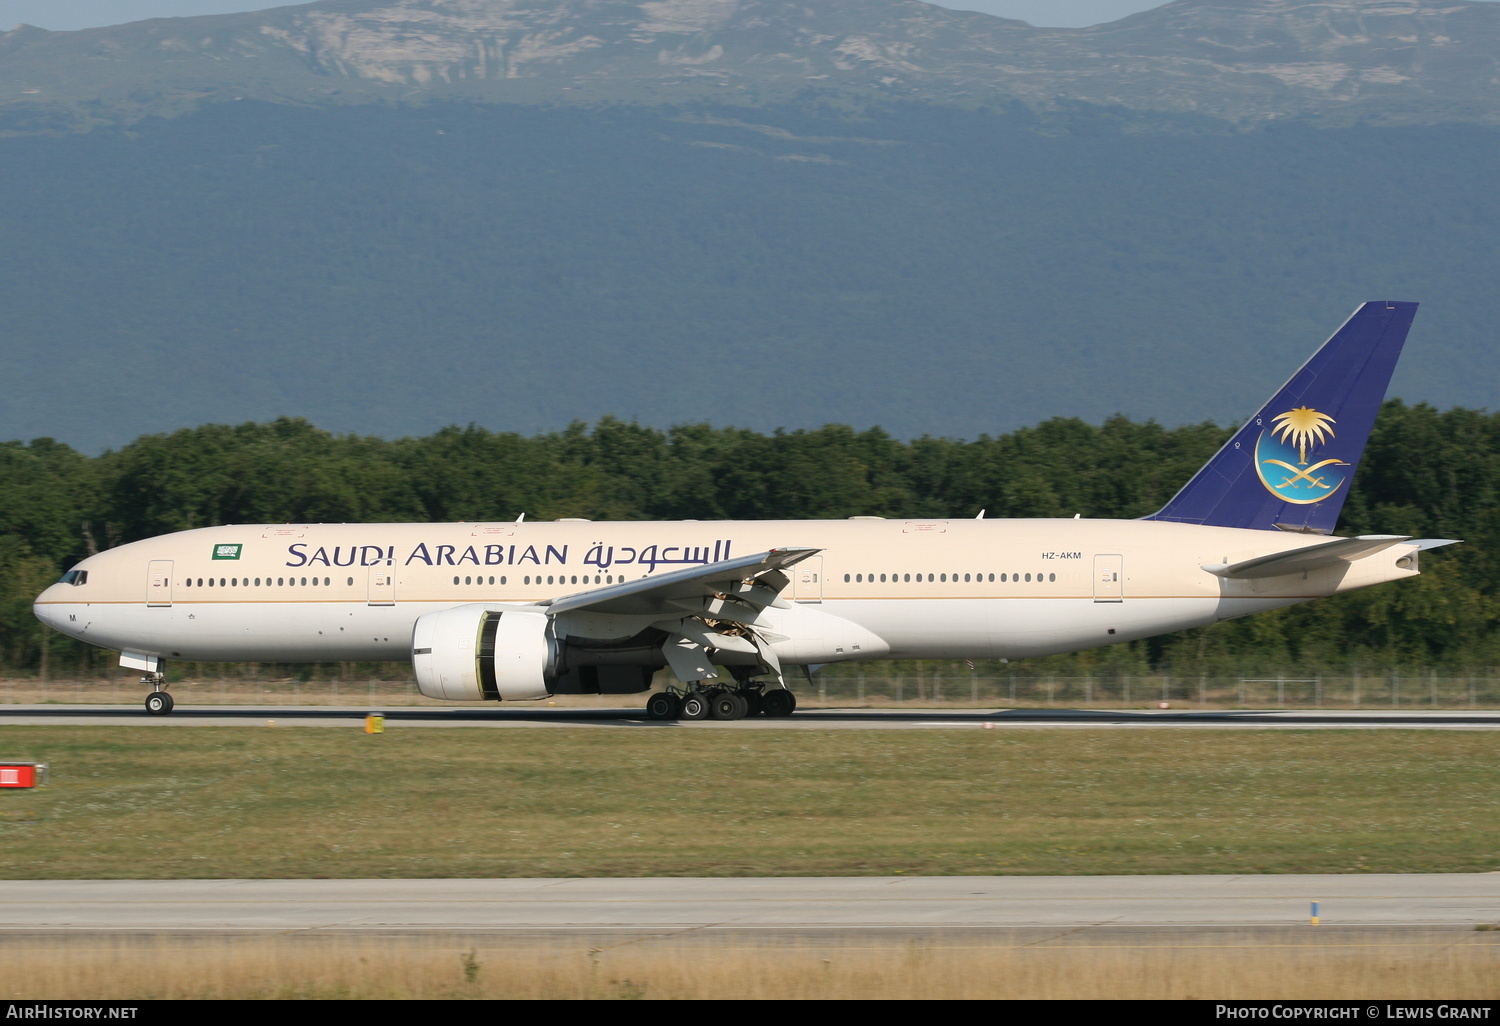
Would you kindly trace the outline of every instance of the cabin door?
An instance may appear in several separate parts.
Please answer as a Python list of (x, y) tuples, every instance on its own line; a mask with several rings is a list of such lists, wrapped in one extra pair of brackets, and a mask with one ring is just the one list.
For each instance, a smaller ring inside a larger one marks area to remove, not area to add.
[(390, 567), (371, 567), (369, 571), (367, 604), (371, 606), (388, 606), (395, 605), (394, 569)]
[(815, 555), (802, 560), (789, 569), (792, 578), (793, 596), (797, 602), (818, 603), (822, 601), (823, 556)]
[(1094, 557), (1093, 592), (1095, 602), (1123, 602), (1123, 556), (1116, 554), (1099, 554)]
[(147, 606), (169, 607), (173, 605), (172, 582), (173, 560), (154, 560), (149, 562), (148, 573)]

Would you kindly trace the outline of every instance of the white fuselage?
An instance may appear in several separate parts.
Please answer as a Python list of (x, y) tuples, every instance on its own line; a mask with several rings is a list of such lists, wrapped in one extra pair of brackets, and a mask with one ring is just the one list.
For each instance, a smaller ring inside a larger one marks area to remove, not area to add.
[[(777, 652), (784, 662), (799, 664), (866, 658), (1012, 658), (1055, 654), (1171, 632), (1417, 574), (1396, 564), (1402, 550), (1389, 550), (1333, 568), (1260, 580), (1226, 580), (1203, 569), (1324, 541), (1314, 536), (1146, 521), (1056, 520), (853, 520), (841, 521), (687, 522), (582, 522), (232, 526), (205, 528), (135, 542), (90, 557), (77, 565), (87, 583), (52, 585), (35, 602), (38, 618), (73, 637), (136, 657), (209, 661), (410, 660), (413, 623), (424, 614), (471, 603), (528, 605), (639, 578), (786, 546), (816, 547), (822, 552), (792, 567)], [(855, 649), (842, 642), (865, 631), (882, 641)]]

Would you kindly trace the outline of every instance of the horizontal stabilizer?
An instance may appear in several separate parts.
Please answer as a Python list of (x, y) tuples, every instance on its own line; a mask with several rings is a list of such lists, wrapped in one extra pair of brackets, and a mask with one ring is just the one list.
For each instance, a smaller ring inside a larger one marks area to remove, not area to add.
[(1254, 558), (1233, 564), (1208, 564), (1201, 568), (1222, 578), (1253, 580), (1302, 573), (1353, 561), (1398, 544), (1412, 542), (1408, 536), (1360, 536), (1362, 537), (1334, 539), (1291, 550)]

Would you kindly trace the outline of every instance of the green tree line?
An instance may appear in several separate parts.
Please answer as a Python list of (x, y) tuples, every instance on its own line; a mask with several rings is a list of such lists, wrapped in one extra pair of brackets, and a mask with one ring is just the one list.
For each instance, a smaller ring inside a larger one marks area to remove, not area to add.
[[(599, 520), (844, 518), (848, 516), (925, 517), (1139, 517), (1158, 509), (1225, 440), (1230, 430), (1210, 423), (1173, 428), (1116, 417), (1098, 425), (1063, 417), (993, 438), (897, 440), (878, 428), (859, 432), (841, 425), (772, 434), (696, 423), (662, 430), (610, 418), (536, 436), (451, 426), (427, 437), (390, 440), (328, 433), (303, 420), (205, 426), (145, 437), (93, 458), (50, 439), (0, 444), (0, 668), (10, 672), (84, 673), (112, 666), (114, 657), (46, 630), (31, 615), (32, 598), (73, 563), (94, 551), (172, 531), (229, 523), (466, 521), (581, 517)], [(1423, 577), (1229, 623), (1070, 658), (1076, 670), (1125, 665), (1187, 673), (1243, 669), (1431, 666), (1463, 671), (1500, 664), (1500, 516), (1500, 415), (1458, 408), (1444, 411), (1391, 399), (1382, 411), (1343, 513), (1339, 534), (1386, 533), (1465, 539), (1465, 544), (1423, 556)]]

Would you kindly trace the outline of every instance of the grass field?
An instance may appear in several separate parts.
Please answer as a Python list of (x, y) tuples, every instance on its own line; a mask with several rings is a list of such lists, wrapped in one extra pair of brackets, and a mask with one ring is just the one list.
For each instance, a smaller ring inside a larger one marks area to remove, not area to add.
[(730, 731), (688, 728), (406, 729), (368, 737), (356, 728), (212, 727), (0, 727), (0, 756), (49, 762), (52, 782), (33, 791), (0, 791), (0, 876), (7, 878), (344, 878), (562, 876), (1458, 872), (1500, 870), (1500, 767), (1493, 733), (1448, 731), (959, 730), (899, 731)]
[(671, 939), (600, 947), (549, 940), (459, 937), (304, 936), (59, 938), (14, 944), (0, 938), (7, 993), (34, 999), (308, 998), (901, 999), (1132, 999), (1493, 999), (1500, 995), (1500, 944), (1493, 933), (1405, 932), (1399, 937), (1331, 932), (1317, 938), (1307, 931), (1260, 931), (1208, 945), (1193, 936), (1151, 944), (1038, 946), (985, 940), (778, 944)]

